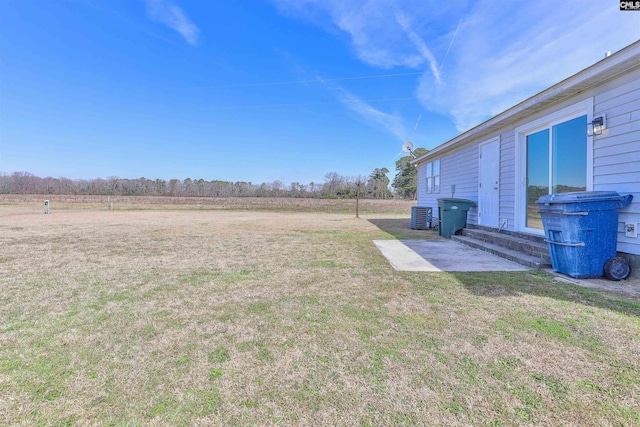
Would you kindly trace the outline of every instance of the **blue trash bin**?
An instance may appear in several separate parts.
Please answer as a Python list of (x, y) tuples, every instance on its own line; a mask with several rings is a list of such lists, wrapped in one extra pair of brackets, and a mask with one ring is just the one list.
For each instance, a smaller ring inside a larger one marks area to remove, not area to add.
[(553, 270), (577, 278), (591, 278), (603, 276), (605, 263), (616, 255), (618, 219), (618, 209), (625, 207), (632, 201), (633, 195), (621, 195), (617, 192), (597, 191), (588, 192), (571, 192), (541, 196), (536, 202), (541, 215)]

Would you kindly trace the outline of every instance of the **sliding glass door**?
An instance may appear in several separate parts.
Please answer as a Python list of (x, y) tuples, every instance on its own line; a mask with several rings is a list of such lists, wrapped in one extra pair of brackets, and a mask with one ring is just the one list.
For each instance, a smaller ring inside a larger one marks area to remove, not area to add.
[(525, 147), (526, 165), (526, 209), (525, 228), (543, 230), (542, 223), (535, 202), (542, 195), (575, 191), (584, 191), (587, 187), (587, 137), (586, 132), (587, 116), (583, 115), (548, 127), (533, 133), (526, 135)]
[(527, 209), (526, 224), (526, 228), (542, 229), (542, 223), (535, 202), (540, 196), (549, 194), (549, 162), (550, 156), (549, 139), (549, 128), (526, 136), (526, 154), (527, 164), (526, 177), (527, 181), (526, 190)]

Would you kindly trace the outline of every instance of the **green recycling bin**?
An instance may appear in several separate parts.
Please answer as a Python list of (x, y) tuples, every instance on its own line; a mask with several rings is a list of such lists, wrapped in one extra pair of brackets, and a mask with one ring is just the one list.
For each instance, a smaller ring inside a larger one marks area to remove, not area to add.
[(450, 238), (452, 235), (465, 228), (467, 223), (467, 215), (468, 211), (471, 207), (476, 206), (476, 203), (470, 200), (454, 198), (440, 198), (438, 200), (439, 236), (446, 238)]

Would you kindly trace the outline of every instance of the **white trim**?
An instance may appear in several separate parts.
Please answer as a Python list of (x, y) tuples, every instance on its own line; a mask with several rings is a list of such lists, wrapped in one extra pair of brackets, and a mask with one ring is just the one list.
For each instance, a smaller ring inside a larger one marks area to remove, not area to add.
[[(587, 115), (587, 124), (593, 120), (594, 103), (594, 99), (591, 97), (582, 101), (515, 128), (515, 151), (516, 173), (515, 200), (515, 227), (516, 231), (521, 231), (533, 234), (544, 234), (543, 230), (532, 229), (525, 226), (524, 215), (527, 209), (526, 202), (526, 156), (524, 152), (525, 141), (526, 135), (545, 129), (583, 115)], [(587, 135), (587, 163), (586, 168), (587, 172), (586, 183), (588, 192), (593, 189), (593, 137)]]
[[(441, 158), (434, 158), (428, 162), (424, 163), (425, 173), (425, 194), (440, 194), (441, 190), (441, 186), (442, 166)], [(434, 169), (436, 161), (438, 164), (438, 174), (434, 174)], [(428, 173), (428, 168), (429, 164), (431, 167), (431, 174)], [(437, 191), (436, 190), (436, 177), (438, 178)], [(431, 181), (431, 187), (427, 184)]]
[(496, 141), (500, 142), (500, 135), (498, 135), (491, 138), (484, 140), (483, 141), (478, 144), (480, 145), (484, 145), (495, 142)]

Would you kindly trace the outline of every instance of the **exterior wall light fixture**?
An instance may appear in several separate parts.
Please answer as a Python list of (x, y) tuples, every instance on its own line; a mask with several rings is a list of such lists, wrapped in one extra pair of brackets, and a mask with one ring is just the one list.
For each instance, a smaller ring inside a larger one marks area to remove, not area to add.
[(604, 115), (597, 117), (591, 122), (587, 124), (587, 136), (601, 135), (604, 129), (606, 129), (606, 119)]

